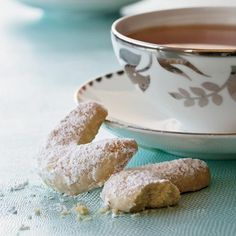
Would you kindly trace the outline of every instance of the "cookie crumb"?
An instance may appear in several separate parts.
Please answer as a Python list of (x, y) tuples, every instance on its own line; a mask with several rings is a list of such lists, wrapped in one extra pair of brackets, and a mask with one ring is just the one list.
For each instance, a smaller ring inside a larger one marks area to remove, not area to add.
[(109, 211), (105, 212), (105, 215), (109, 215), (111, 213), (110, 209)]
[(22, 224), (19, 229), (19, 231), (23, 231), (30, 230), (30, 227), (26, 225)]
[(110, 212), (110, 208), (107, 206), (101, 208), (97, 211), (101, 214), (106, 214), (109, 210)]
[(16, 186), (11, 187), (10, 190), (12, 192), (22, 190), (29, 184), (28, 181), (29, 180), (27, 180), (23, 182), (15, 185)]
[(16, 215), (18, 212), (15, 207), (14, 205), (12, 208), (8, 210), (9, 213), (14, 214)]
[(75, 207), (75, 209), (74, 207), (75, 211), (81, 215), (88, 215), (89, 213), (89, 209), (83, 204), (78, 203)]
[(61, 214), (63, 212), (67, 212), (68, 210), (66, 206), (60, 203), (57, 203), (56, 206), (57, 211)]
[(76, 218), (77, 220), (78, 221), (82, 221), (83, 219), (79, 213)]
[(83, 221), (88, 221), (92, 220), (92, 217), (90, 216), (83, 218)]
[(40, 216), (41, 214), (41, 210), (39, 208), (35, 208), (34, 211), (34, 212), (36, 216)]
[(68, 202), (68, 199), (59, 198), (59, 200), (61, 203)]
[(60, 214), (61, 214), (61, 217), (64, 218), (66, 216), (71, 214), (71, 212), (69, 210), (65, 209), (63, 209)]
[(130, 217), (138, 217), (142, 215), (139, 213), (135, 213), (130, 215), (132, 216)]
[(118, 209), (112, 209), (112, 218), (115, 218), (119, 216), (119, 212)]
[(32, 219), (32, 215), (30, 215), (27, 217), (30, 221)]

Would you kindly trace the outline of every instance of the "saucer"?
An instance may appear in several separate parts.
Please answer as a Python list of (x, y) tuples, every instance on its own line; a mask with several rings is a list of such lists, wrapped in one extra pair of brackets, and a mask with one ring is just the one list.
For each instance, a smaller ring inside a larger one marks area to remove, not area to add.
[(183, 128), (178, 120), (167, 117), (150, 104), (141, 91), (136, 89), (127, 77), (123, 70), (117, 72), (104, 75), (106, 76), (99, 77), (87, 82), (79, 88), (75, 95), (76, 102), (92, 100), (102, 104), (108, 109), (109, 115), (105, 122), (105, 127), (113, 133), (119, 136), (124, 137), (134, 138), (141, 147), (152, 149), (159, 149), (178, 156), (189, 157), (195, 157), (203, 159), (236, 159), (236, 133), (222, 133), (218, 134), (214, 133), (195, 133), (190, 131), (183, 131)]

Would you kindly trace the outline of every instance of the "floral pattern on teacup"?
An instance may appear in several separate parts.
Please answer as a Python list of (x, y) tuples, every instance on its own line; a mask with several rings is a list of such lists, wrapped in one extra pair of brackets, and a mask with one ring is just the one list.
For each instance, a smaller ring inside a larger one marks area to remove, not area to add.
[(221, 86), (215, 83), (211, 82), (205, 82), (201, 84), (201, 87), (191, 87), (190, 86), (189, 91), (185, 89), (181, 88), (178, 88), (178, 91), (168, 93), (172, 96), (172, 97), (178, 100), (183, 100), (184, 102), (184, 106), (186, 107), (190, 107), (196, 104), (197, 103), (200, 107), (204, 107), (209, 104), (210, 100), (211, 101), (216, 105), (221, 105), (223, 102), (223, 98), (220, 94), (221, 90), (227, 89), (229, 94), (234, 101), (236, 101), (236, 66), (231, 66), (231, 72), (229, 77), (227, 81), (222, 85)]
[[(188, 89), (180, 88), (179, 87), (177, 91), (169, 92), (170, 96), (177, 100), (182, 100), (185, 107), (190, 107), (198, 104), (199, 107), (203, 107), (207, 106), (211, 102), (219, 107), (223, 102), (223, 96), (219, 93), (227, 88), (229, 94), (232, 99), (236, 102), (236, 66), (231, 66), (231, 71), (230, 75), (228, 79), (223, 85), (219, 85), (213, 82), (205, 82), (201, 83), (199, 87), (189, 87)], [(150, 55), (148, 64), (144, 68), (138, 69), (137, 68), (141, 60), (141, 56), (125, 48), (121, 48), (119, 52), (120, 58), (126, 63), (124, 69), (128, 76), (134, 84), (138, 84), (139, 88), (144, 92), (147, 90), (150, 84), (150, 75), (144, 75), (141, 73), (149, 70), (152, 64), (152, 59), (151, 55)], [(190, 80), (192, 80), (186, 73), (174, 65), (182, 65), (187, 67), (196, 73), (206, 78), (211, 77), (201, 71), (189, 61), (182, 57), (173, 53), (167, 52), (162, 52), (158, 53), (157, 60), (160, 65), (166, 70), (177, 75), (184, 77)]]
[(143, 92), (147, 90), (150, 84), (150, 76), (148, 75), (143, 75), (142, 73), (150, 69), (150, 68), (152, 64), (152, 60), (151, 55), (150, 55), (148, 64), (143, 68), (139, 69), (137, 69), (137, 67), (140, 63), (141, 59), (141, 56), (130, 51), (126, 49), (122, 48), (121, 48), (119, 52), (119, 55), (122, 60), (126, 63), (124, 69), (128, 76), (134, 84), (138, 84), (139, 87)]
[[(141, 55), (139, 55), (127, 49), (123, 48), (121, 48), (119, 52), (119, 56), (125, 63), (124, 69), (127, 74), (131, 80), (134, 84), (138, 84), (139, 87), (143, 92), (147, 90), (149, 86), (150, 82), (150, 76), (141, 74), (145, 72), (150, 69), (150, 68), (152, 64), (152, 58), (150, 54), (149, 59), (149, 61), (147, 65), (143, 68), (139, 69), (137, 69), (137, 67), (140, 63), (141, 59)], [(183, 71), (174, 65), (182, 65), (187, 67), (192, 70), (198, 74), (203, 76), (206, 77), (211, 77), (201, 71), (191, 63), (187, 60), (179, 56), (172, 53), (166, 52), (162, 52), (158, 54), (157, 60), (161, 67), (170, 72), (184, 77), (190, 80), (192, 79)]]
[(160, 65), (161, 66), (166, 70), (175, 74), (180, 75), (190, 80), (192, 79), (183, 71), (174, 65), (182, 65), (187, 67), (192, 70), (198, 74), (203, 76), (206, 77), (211, 77), (201, 71), (195, 66), (192, 63), (180, 56), (170, 52), (163, 52), (163, 51), (158, 53), (157, 60)]

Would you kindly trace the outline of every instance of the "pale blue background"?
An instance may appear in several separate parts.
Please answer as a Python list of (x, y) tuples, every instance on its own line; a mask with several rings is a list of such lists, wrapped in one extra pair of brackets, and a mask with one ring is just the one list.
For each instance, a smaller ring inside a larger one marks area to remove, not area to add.
[[(213, 177), (212, 186), (199, 192), (183, 195), (179, 207), (158, 210), (151, 214), (133, 218), (128, 215), (114, 219), (109, 216), (96, 216), (93, 220), (85, 222), (77, 222), (74, 213), (62, 220), (58, 211), (58, 202), (68, 200), (64, 204), (69, 208), (79, 200), (86, 202), (93, 212), (100, 207), (99, 190), (86, 194), (81, 195), (77, 198), (65, 198), (51, 191), (42, 184), (35, 171), (35, 163), (34, 159), (41, 141), (59, 120), (71, 109), (75, 106), (73, 96), (76, 89), (85, 81), (120, 68), (113, 54), (110, 39), (110, 25), (119, 16), (107, 17), (87, 17), (75, 20), (63, 19), (57, 21), (43, 17), (41, 12), (30, 9), (14, 2), (1, 0), (0, 9), (0, 235), (16, 235), (21, 224), (29, 225), (31, 229), (20, 233), (22, 235), (125, 235), (236, 235), (236, 161), (208, 161)], [(140, 150), (130, 164), (135, 165), (172, 159), (175, 157), (160, 151), (148, 151)], [(23, 190), (15, 192), (10, 192), (10, 188), (16, 182), (23, 181), (29, 179), (29, 185)], [(112, 136), (103, 130), (99, 134), (98, 139)], [(40, 208), (43, 214), (38, 217), (34, 215), (34, 208)], [(15, 215), (9, 211), (14, 205), (19, 213)], [(54, 196), (55, 200), (49, 200), (48, 196)], [(27, 215), (33, 215), (33, 219), (29, 220)]]

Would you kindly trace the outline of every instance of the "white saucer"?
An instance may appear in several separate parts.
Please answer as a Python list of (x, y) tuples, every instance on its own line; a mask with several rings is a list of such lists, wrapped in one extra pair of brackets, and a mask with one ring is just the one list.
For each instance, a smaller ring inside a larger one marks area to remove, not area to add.
[(181, 125), (177, 120), (169, 118), (162, 114), (149, 103), (140, 91), (136, 90), (123, 71), (119, 71), (117, 72), (108, 74), (90, 81), (79, 88), (75, 96), (77, 102), (92, 100), (102, 104), (109, 110), (109, 115), (105, 122), (105, 126), (113, 133), (119, 136), (134, 138), (142, 147), (160, 149), (173, 154), (181, 156), (199, 157), (203, 159), (236, 159), (236, 133), (219, 134), (209, 133), (193, 133), (190, 131), (186, 132), (181, 129)]

